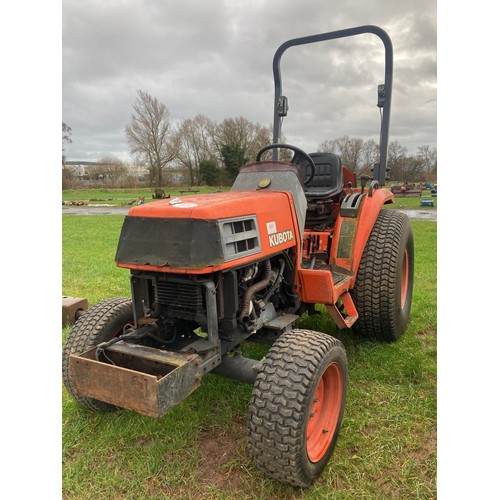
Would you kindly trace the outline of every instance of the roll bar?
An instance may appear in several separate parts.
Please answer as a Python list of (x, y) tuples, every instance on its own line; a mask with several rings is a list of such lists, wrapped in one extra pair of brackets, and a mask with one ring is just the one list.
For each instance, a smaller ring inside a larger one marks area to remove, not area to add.
[[(378, 91), (379, 95), (378, 106), (384, 109), (382, 117), (380, 136), (380, 158), (379, 163), (374, 165), (373, 178), (378, 181), (381, 186), (385, 184), (386, 175), (390, 116), (392, 93), (393, 67), (393, 51), (391, 39), (383, 29), (371, 24), (352, 28), (292, 39), (282, 44), (275, 53), (273, 61), (273, 69), (275, 89), (273, 137), (273, 145), (280, 142), (282, 117), (286, 116), (288, 107), (287, 98), (282, 95), (281, 72), (280, 67), (281, 57), (286, 50), (291, 47), (370, 33), (379, 37), (383, 42), (385, 49), (385, 81), (383, 86), (379, 86)], [(278, 160), (278, 151), (276, 148), (273, 152), (273, 160)]]

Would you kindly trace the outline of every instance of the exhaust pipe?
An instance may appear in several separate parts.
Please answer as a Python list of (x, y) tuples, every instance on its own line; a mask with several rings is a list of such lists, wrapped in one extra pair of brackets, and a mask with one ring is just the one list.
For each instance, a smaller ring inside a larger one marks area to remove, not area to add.
[(246, 291), (244, 295), (242, 303), (243, 303), (239, 320), (244, 323), (244, 318), (248, 317), (250, 313), (251, 301), (254, 295), (268, 286), (271, 280), (272, 275), (271, 268), (270, 260), (266, 260), (264, 263), (265, 268), (264, 272), (264, 276), (262, 280), (249, 287)]

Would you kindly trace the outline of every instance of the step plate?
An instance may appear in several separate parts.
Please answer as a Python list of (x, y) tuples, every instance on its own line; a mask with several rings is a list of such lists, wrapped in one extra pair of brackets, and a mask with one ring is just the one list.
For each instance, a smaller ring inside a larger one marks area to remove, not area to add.
[(334, 282), (335, 285), (338, 286), (345, 282), (350, 281), (353, 275), (349, 274), (343, 274), (338, 272), (332, 271), (332, 275)]

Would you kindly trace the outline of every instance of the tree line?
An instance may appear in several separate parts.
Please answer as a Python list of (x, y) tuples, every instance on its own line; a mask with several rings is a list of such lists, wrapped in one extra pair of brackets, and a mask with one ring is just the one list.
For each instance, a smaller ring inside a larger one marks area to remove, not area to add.
[(189, 185), (215, 185), (232, 183), (237, 175), (240, 167), (254, 158), (259, 150), (272, 141), (272, 127), (254, 123), (243, 117), (225, 119), (219, 123), (201, 114), (181, 121), (176, 127), (172, 125), (166, 105), (146, 92), (139, 89), (130, 123), (124, 128), (130, 151), (136, 162), (147, 166), (150, 183), (161, 186), (166, 182), (167, 166), (173, 166), (181, 169)]
[[(259, 150), (272, 142), (272, 127), (252, 122), (243, 117), (228, 118), (219, 123), (201, 114), (183, 120), (177, 124), (171, 123), (169, 111), (165, 104), (145, 91), (140, 90), (132, 107), (131, 121), (124, 127), (130, 153), (136, 164), (146, 166), (149, 185), (159, 187), (170, 184), (174, 172), (181, 173), (185, 183), (192, 186), (205, 185), (230, 185), (236, 177), (241, 166), (254, 160)], [(420, 146), (416, 154), (408, 154), (407, 149), (394, 140), (389, 144), (388, 161), (391, 180), (408, 181), (434, 180), (437, 170), (437, 151), (428, 145)], [(375, 141), (344, 136), (339, 138), (326, 140), (318, 146), (318, 151), (336, 153), (341, 157), (343, 165), (358, 173), (369, 172), (371, 166), (378, 161), (378, 146)], [(114, 180), (126, 176), (128, 170), (124, 162), (112, 157), (101, 159), (99, 167), (86, 169), (88, 176), (103, 175)], [(71, 128), (63, 122), (63, 177), (65, 168), (64, 143), (71, 142)], [(288, 162), (292, 154), (287, 150), (281, 150), (280, 159)]]
[[(407, 148), (403, 146), (397, 141), (391, 141), (388, 147), (387, 165), (389, 169), (388, 176), (390, 180), (403, 182), (428, 181), (435, 181), (437, 176), (437, 149), (428, 145), (417, 146), (417, 153), (409, 154)], [(373, 164), (379, 161), (379, 153), (378, 144), (373, 140), (365, 140), (354, 137), (344, 136), (339, 138), (327, 140), (319, 145), (319, 151), (335, 153), (341, 157), (343, 165), (358, 173), (369, 173)]]

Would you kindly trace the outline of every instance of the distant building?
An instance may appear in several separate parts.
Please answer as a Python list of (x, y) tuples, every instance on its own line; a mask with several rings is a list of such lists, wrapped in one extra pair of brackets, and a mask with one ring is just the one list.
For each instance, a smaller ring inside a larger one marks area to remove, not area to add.
[[(73, 169), (74, 176), (80, 180), (87, 180), (91, 177), (101, 180), (107, 178), (106, 170), (108, 165), (98, 162), (75, 160), (65, 161), (65, 166)], [(124, 164), (127, 168), (129, 175), (136, 178), (141, 181), (147, 180), (148, 173), (148, 169), (143, 165), (130, 164), (128, 165)], [(98, 171), (102, 169), (102, 174)]]

